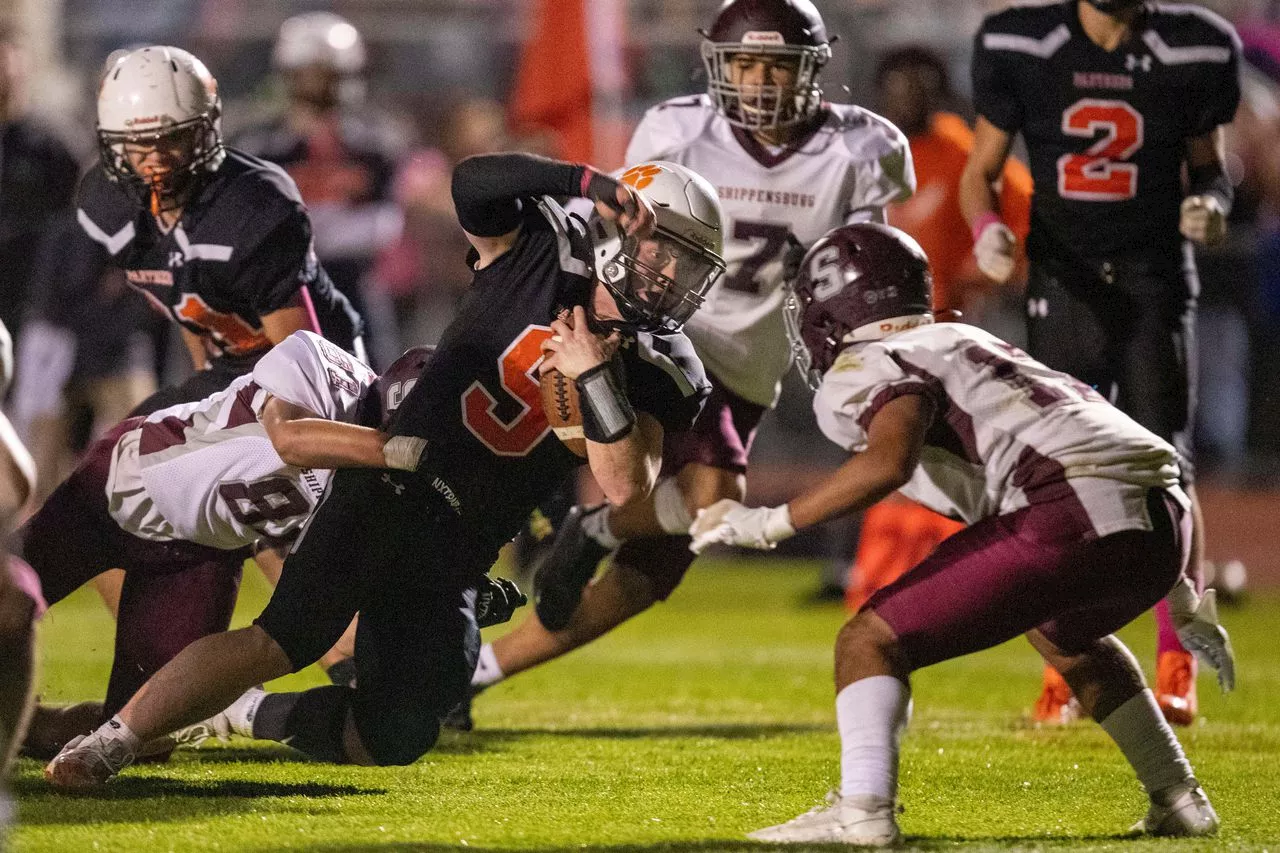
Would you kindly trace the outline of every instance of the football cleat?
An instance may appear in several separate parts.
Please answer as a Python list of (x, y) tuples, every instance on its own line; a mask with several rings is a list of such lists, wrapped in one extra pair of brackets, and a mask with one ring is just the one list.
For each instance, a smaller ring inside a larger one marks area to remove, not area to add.
[(1205, 792), (1194, 778), (1152, 795), (1150, 808), (1145, 818), (1132, 827), (1131, 831), (1160, 837), (1202, 837), (1216, 834), (1219, 828), (1219, 820)]
[(827, 795), (826, 802), (785, 823), (758, 830), (748, 835), (752, 840), (775, 843), (819, 844), (826, 843), (873, 847), (888, 847), (900, 844), (902, 837), (896, 822), (892, 801), (868, 795), (840, 796), (833, 792)]
[(539, 568), (534, 579), (535, 610), (542, 625), (550, 631), (559, 631), (567, 626), (581, 599), (582, 591), (593, 576), (598, 565), (610, 552), (586, 534), (583, 528), (583, 519), (597, 512), (607, 511), (609, 504), (602, 504), (588, 510), (578, 505), (570, 509), (545, 560)]
[(74, 738), (45, 767), (44, 776), (54, 787), (69, 790), (85, 790), (101, 786), (132, 763), (136, 757), (125, 741), (105, 725), (92, 733)]
[(1160, 653), (1157, 662), (1156, 700), (1165, 718), (1171, 725), (1186, 726), (1193, 723), (1198, 713), (1196, 685), (1197, 661), (1191, 652), (1173, 650)]
[(471, 732), (474, 728), (474, 722), (472, 714), (472, 695), (468, 696), (441, 719), (441, 727), (461, 732)]
[(1043, 672), (1043, 690), (1033, 709), (1033, 717), (1039, 723), (1049, 725), (1067, 725), (1080, 719), (1082, 711), (1080, 704), (1073, 694), (1068, 684), (1056, 670), (1046, 665)]

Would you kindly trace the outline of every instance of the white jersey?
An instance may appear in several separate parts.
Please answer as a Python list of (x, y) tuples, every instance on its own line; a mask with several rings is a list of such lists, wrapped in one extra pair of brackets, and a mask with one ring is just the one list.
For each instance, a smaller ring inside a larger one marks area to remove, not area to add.
[(926, 325), (844, 351), (826, 374), (813, 403), (819, 426), (828, 438), (852, 453), (865, 449), (870, 421), (885, 403), (902, 395), (919, 394), (931, 401), (932, 417), (919, 465), (901, 493), (940, 513), (971, 523), (1062, 495), (1065, 486), (1075, 493), (1098, 536), (1126, 529), (1152, 529), (1146, 509), (1146, 493), (1149, 488), (1170, 488), (1180, 501), (1186, 498), (1177, 487), (1179, 472), (1174, 448), (1115, 408), (1091, 388), (1068, 375), (1053, 371), (991, 334), (963, 323)]
[(270, 395), (306, 408), (323, 419), (354, 422), (358, 402), (377, 376), (371, 369), (337, 346), (312, 333), (300, 330), (278, 344), (259, 360), (250, 374), (238, 378), (225, 390), (197, 402), (178, 405), (151, 413), (139, 427), (121, 436), (114, 450), (107, 485), (109, 512), (123, 530), (147, 540), (183, 540), (228, 551), (245, 546), (261, 537), (290, 538), (314, 509), (330, 477), (330, 470), (304, 469), (286, 464), (277, 454), (259, 417)]
[(789, 233), (807, 247), (833, 228), (856, 221), (884, 221), (884, 206), (910, 197), (916, 183), (908, 143), (902, 133), (885, 119), (855, 105), (826, 105), (827, 119), (815, 132), (785, 148), (770, 150), (727, 122), (705, 94), (671, 99), (649, 110), (634, 133), (626, 155), (627, 164), (663, 158), (689, 167), (716, 186), (726, 218), (724, 254), (728, 269), (684, 328), (714, 380), (751, 402), (772, 407), (791, 358), (783, 320), (783, 261)]

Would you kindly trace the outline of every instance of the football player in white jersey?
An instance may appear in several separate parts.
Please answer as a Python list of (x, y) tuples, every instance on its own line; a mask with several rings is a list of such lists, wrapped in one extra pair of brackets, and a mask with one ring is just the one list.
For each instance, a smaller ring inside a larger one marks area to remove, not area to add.
[[(368, 393), (377, 378), (372, 370), (338, 346), (308, 331), (297, 331), (264, 355), (248, 374), (201, 401), (176, 405), (146, 416), (126, 419), (93, 445), (75, 471), (15, 536), (14, 550), (36, 571), (49, 603), (57, 602), (108, 567), (175, 579), (178, 595), (231, 595), (216, 611), (230, 613), (236, 590), (191, 584), (185, 568), (207, 564), (240, 566), (256, 540), (277, 543), (290, 541), (315, 508), (334, 467), (359, 466), (414, 470), (424, 443), (421, 439), (391, 437), (374, 427), (356, 425), (358, 407), (362, 419), (378, 423), (379, 413), (362, 414), (378, 397)], [(117, 625), (117, 656), (132, 637), (147, 636), (156, 652), (138, 662), (155, 672), (195, 636), (226, 629), (225, 623), (190, 625), (163, 608), (126, 609)], [(37, 752), (62, 746), (75, 722), (44, 714), (40, 732), (33, 729), (29, 748)], [(426, 357), (421, 348), (407, 353), (379, 381), (404, 373), (415, 377)]]
[[(716, 388), (692, 431), (667, 436), (661, 477), (651, 500), (620, 510), (609, 505), (571, 510), (535, 580), (537, 608), (516, 630), (482, 649), (473, 691), (581, 646), (672, 593), (691, 563), (687, 534), (694, 512), (723, 498), (743, 498), (748, 450), (760, 419), (777, 401), (790, 358), (783, 320), (784, 268), (826, 231), (845, 222), (885, 221), (884, 206), (910, 197), (915, 184), (907, 138), (886, 120), (860, 107), (823, 102), (817, 78), (831, 51), (825, 24), (810, 0), (728, 0), (704, 35), (702, 51), (710, 84), (705, 94), (674, 98), (649, 110), (631, 138), (626, 161), (667, 160), (692, 168), (716, 186), (726, 217), (725, 259), (729, 268), (685, 327)], [(613, 552), (611, 568), (589, 588), (584, 588), (602, 558)], [(622, 178), (642, 190), (650, 176), (633, 168)]]
[(932, 322), (929, 262), (910, 236), (884, 225), (860, 224), (837, 228), (813, 246), (804, 258), (789, 309), (798, 358), (817, 391), (813, 408), (824, 434), (854, 455), (833, 475), (784, 506), (749, 509), (729, 499), (701, 512), (692, 529), (694, 549), (718, 542), (765, 549), (810, 525), (867, 507), (894, 491), (968, 524), (902, 578), (877, 592), (841, 630), (836, 645), (837, 718), (842, 744), (840, 788), (829, 805), (752, 835), (760, 841), (806, 843), (837, 842), (885, 847), (901, 840), (895, 817), (898, 744), (911, 712), (909, 675), (919, 668), (987, 648), (1024, 633), (1038, 652), (1066, 678), (1087, 711), (1119, 746), (1152, 801), (1137, 829), (1156, 835), (1201, 836), (1217, 831), (1216, 815), (1131, 653), (1111, 634), (1167, 596), (1182, 640), (1217, 671), (1224, 690), (1234, 686), (1233, 653), (1208, 596), (1200, 602), (1184, 572), (1190, 547), (1190, 510), (1173, 447), (1067, 374), (1051, 370), (1005, 342), (970, 325)]

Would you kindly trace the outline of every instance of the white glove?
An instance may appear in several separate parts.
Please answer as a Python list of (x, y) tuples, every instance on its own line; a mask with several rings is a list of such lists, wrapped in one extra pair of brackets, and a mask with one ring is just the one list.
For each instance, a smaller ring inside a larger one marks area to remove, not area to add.
[(1015, 264), (1014, 253), (1016, 246), (1016, 238), (1010, 227), (993, 217), (982, 226), (975, 240), (973, 251), (980, 271), (997, 283), (1006, 283), (1013, 273)]
[(1184, 199), (1180, 208), (1179, 230), (1185, 238), (1203, 245), (1213, 245), (1220, 241), (1226, 234), (1226, 214), (1218, 198), (1210, 194), (1188, 196)]
[(788, 506), (749, 508), (732, 499), (722, 499), (710, 507), (699, 510), (697, 518), (689, 530), (693, 540), (689, 548), (695, 553), (699, 553), (708, 546), (715, 543), (736, 545), (766, 550), (774, 549), (777, 543), (794, 535), (795, 530), (791, 522)]
[(1197, 597), (1189, 579), (1183, 577), (1166, 597), (1171, 617), (1179, 639), (1184, 647), (1195, 654), (1200, 661), (1216, 671), (1221, 689), (1225, 694), (1235, 687), (1234, 654), (1228, 633), (1220, 623), (1216, 608), (1216, 598), (1214, 590), (1209, 590), (1201, 597)]

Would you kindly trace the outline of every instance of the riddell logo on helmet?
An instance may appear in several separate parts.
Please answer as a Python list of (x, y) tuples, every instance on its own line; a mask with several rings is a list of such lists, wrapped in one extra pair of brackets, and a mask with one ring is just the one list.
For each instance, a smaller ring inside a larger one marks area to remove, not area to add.
[(126, 119), (124, 123), (126, 127), (132, 127), (138, 125), (154, 124), (163, 122), (169, 117), (156, 115), (154, 116), (146, 116), (130, 119)]
[(781, 33), (774, 31), (749, 31), (744, 34), (742, 38), (742, 44), (765, 45), (785, 45), (785, 39)]
[(637, 189), (644, 189), (652, 183), (653, 179), (663, 171), (660, 167), (646, 164), (634, 167), (622, 175), (621, 181)]

